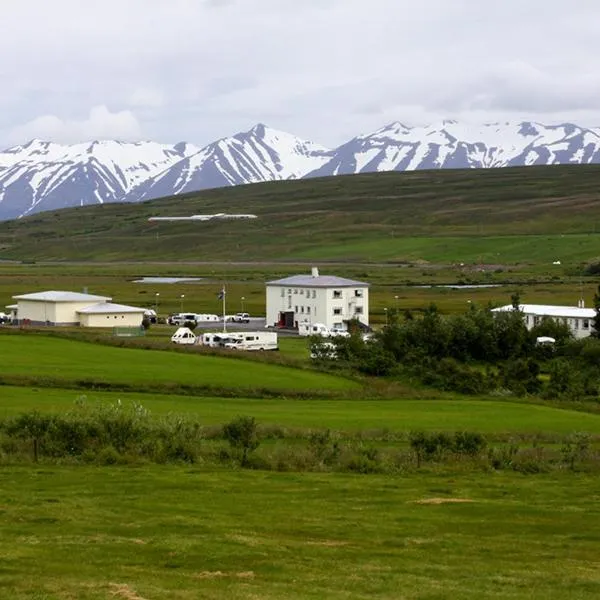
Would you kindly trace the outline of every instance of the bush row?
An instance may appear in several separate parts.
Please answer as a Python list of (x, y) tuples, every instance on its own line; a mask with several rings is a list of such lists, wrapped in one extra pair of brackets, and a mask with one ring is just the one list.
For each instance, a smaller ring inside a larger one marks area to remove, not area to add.
[(61, 462), (102, 464), (157, 463), (217, 464), (257, 469), (287, 471), (345, 471), (361, 473), (399, 473), (425, 468), (453, 468), (487, 470), (510, 469), (530, 473), (559, 469), (600, 471), (600, 456), (594, 439), (585, 433), (574, 434), (548, 445), (535, 440), (531, 443), (514, 441), (492, 444), (479, 432), (416, 432), (388, 437), (384, 443), (329, 431), (306, 431), (292, 439), (280, 430), (260, 428), (253, 417), (240, 417), (222, 426), (203, 427), (193, 419), (174, 416), (154, 419), (140, 404), (128, 407), (118, 404), (93, 407), (80, 407), (64, 415), (47, 415), (31, 412), (0, 421), (0, 461), (4, 463), (35, 462)]

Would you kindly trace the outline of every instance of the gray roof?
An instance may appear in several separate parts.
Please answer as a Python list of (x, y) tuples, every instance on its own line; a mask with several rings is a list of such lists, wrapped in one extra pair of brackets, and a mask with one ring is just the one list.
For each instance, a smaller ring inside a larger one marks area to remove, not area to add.
[(146, 309), (106, 302), (107, 303), (100, 303), (89, 306), (76, 311), (77, 313), (84, 314), (102, 314), (125, 313), (137, 313), (141, 314), (145, 313)]
[(93, 295), (67, 291), (43, 291), (45, 292), (40, 292), (13, 296), (13, 299), (20, 300), (55, 302), (87, 302), (110, 301), (112, 297)]
[(280, 286), (291, 286), (314, 287), (330, 288), (345, 287), (369, 287), (368, 283), (353, 280), (335, 276), (324, 276), (320, 275), (316, 276), (308, 275), (296, 275), (281, 279), (267, 282), (267, 285)]

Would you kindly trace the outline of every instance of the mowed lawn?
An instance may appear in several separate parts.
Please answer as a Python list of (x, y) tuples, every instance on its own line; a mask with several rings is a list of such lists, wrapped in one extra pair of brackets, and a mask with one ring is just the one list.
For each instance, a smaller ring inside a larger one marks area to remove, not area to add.
[(90, 343), (33, 335), (12, 335), (0, 335), (0, 354), (3, 358), (3, 367), (8, 374), (42, 378), (47, 377), (65, 380), (83, 380), (134, 385), (138, 383), (158, 383), (203, 386), (207, 385), (229, 388), (267, 388), (277, 390), (352, 390), (361, 387), (356, 382), (344, 378), (312, 371), (233, 358), (174, 352), (113, 347)]
[(425, 430), (442, 431), (470, 430), (490, 434), (517, 433), (550, 433), (563, 434), (577, 431), (600, 434), (600, 415), (537, 405), (505, 401), (460, 399), (436, 400), (338, 400), (320, 399), (310, 400), (221, 398), (114, 392), (85, 392), (48, 388), (27, 388), (2, 386), (0, 402), (0, 418), (34, 410), (42, 412), (63, 412), (75, 408), (77, 400), (84, 400), (87, 405), (121, 402), (141, 404), (154, 415), (186, 414), (206, 425), (222, 424), (240, 415), (254, 416), (260, 424), (290, 427), (347, 431), (382, 429), (397, 431)]
[(79, 600), (134, 599), (156, 600), (237, 599), (418, 599), (595, 600), (600, 597), (600, 492), (596, 476), (569, 474), (524, 476), (512, 473), (435, 475), (425, 474), (397, 477), (216, 471), (174, 467), (108, 468), (43, 466), (38, 468), (4, 467), (0, 472), (0, 597), (15, 600), (74, 598)]

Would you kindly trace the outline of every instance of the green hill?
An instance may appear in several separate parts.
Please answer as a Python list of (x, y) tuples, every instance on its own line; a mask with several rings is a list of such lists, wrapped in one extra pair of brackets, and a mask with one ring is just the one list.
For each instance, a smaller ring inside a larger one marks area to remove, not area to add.
[[(524, 260), (545, 260), (556, 254), (565, 260), (583, 260), (599, 254), (600, 230), (600, 165), (473, 170), (445, 170), (371, 174), (258, 184), (212, 190), (136, 204), (106, 204), (42, 213), (16, 221), (0, 223), (0, 258), (23, 260), (276, 260), (451, 261), (517, 262)], [(250, 221), (181, 222), (148, 222), (149, 216), (179, 216), (215, 212), (255, 213), (260, 218)]]

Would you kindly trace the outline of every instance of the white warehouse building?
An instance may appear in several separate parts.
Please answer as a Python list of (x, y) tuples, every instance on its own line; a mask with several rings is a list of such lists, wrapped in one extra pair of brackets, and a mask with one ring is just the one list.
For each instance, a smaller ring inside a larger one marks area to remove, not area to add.
[(7, 307), (12, 310), (13, 322), (21, 324), (42, 325), (52, 325), (95, 327), (141, 327), (145, 309), (112, 303), (110, 297), (66, 291), (46, 291), (13, 296), (18, 304)]
[(290, 328), (297, 328), (302, 324), (322, 323), (330, 328), (344, 328), (347, 321), (355, 318), (367, 327), (369, 323), (369, 283), (362, 282), (335, 276), (320, 275), (317, 268), (312, 268), (311, 275), (295, 275), (266, 283), (266, 325)]
[[(529, 330), (541, 323), (544, 318), (550, 318), (568, 326), (574, 338), (579, 339), (587, 337), (593, 332), (593, 320), (596, 315), (595, 309), (585, 307), (525, 304), (521, 304), (518, 309), (523, 313), (524, 322)], [(514, 307), (511, 304), (492, 309), (492, 312), (498, 312), (513, 311)]]

